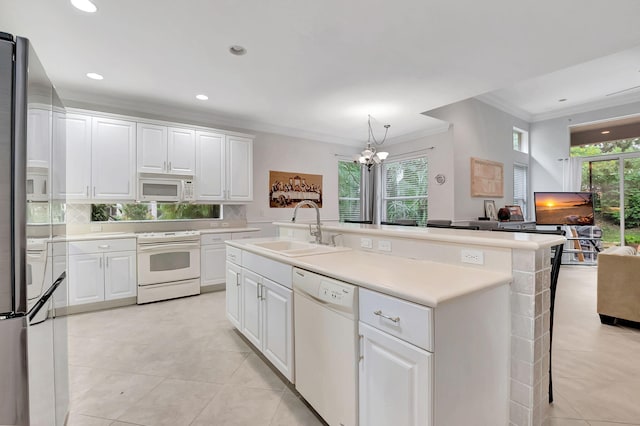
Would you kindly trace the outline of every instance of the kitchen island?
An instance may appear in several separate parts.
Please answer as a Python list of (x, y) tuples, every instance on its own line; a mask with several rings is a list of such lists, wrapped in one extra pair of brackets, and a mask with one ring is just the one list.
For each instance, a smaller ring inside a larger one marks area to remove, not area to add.
[[(228, 242), (228, 249), (260, 255), (265, 258), (344, 281), (386, 296), (433, 309), (434, 326), (429, 325), (434, 333), (433, 406), (429, 424), (443, 424), (443, 420), (469, 419), (475, 413), (475, 422), (482, 418), (497, 422), (487, 424), (542, 425), (547, 416), (549, 349), (550, 247), (563, 242), (564, 237), (532, 234), (502, 233), (441, 229), (424, 229), (352, 224), (324, 224), (323, 229), (324, 237), (352, 250), (296, 257), (285, 256), (253, 244), (248, 240), (240, 242)], [(309, 224), (278, 223), (281, 239), (299, 241), (309, 241)], [(443, 412), (455, 412), (455, 401), (467, 407), (447, 416)], [(478, 373), (477, 368), (483, 368), (489, 375)], [(445, 318), (450, 328), (444, 327)]]

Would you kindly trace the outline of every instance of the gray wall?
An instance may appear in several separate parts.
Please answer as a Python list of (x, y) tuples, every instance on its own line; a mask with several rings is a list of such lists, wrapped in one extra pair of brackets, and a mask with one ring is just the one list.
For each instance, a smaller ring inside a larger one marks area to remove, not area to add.
[[(473, 219), (484, 215), (484, 199), (493, 199), (497, 207), (513, 204), (513, 162), (528, 164), (528, 156), (513, 150), (513, 130), (514, 126), (529, 132), (529, 123), (495, 108), (477, 99), (469, 99), (430, 111), (426, 115), (443, 120), (450, 123), (451, 142), (453, 147), (453, 170), (455, 186), (454, 193), (454, 203), (452, 220), (464, 220)], [(471, 197), (470, 178), (470, 162), (471, 156), (504, 163), (504, 194), (503, 198)]]

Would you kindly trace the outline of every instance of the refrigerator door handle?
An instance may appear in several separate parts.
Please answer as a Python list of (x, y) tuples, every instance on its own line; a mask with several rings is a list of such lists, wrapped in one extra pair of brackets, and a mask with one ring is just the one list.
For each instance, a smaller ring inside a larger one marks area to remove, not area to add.
[(43, 306), (45, 306), (53, 294), (65, 279), (66, 277), (66, 271), (64, 271), (41, 297), (32, 307), (27, 314), (29, 319), (29, 321), (33, 321), (36, 316)]

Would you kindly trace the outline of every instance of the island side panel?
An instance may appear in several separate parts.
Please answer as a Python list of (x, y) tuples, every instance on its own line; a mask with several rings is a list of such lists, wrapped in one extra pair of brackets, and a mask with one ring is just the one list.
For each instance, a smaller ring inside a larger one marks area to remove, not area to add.
[(516, 426), (537, 426), (549, 424), (548, 412), (550, 345), (550, 248), (535, 250), (513, 250), (512, 255), (513, 282), (511, 289), (511, 366), (510, 397), (510, 424)]
[(438, 306), (434, 309), (435, 338), (434, 351), (434, 425), (508, 425), (510, 400), (509, 396), (510, 374), (510, 286), (507, 284), (464, 296)]

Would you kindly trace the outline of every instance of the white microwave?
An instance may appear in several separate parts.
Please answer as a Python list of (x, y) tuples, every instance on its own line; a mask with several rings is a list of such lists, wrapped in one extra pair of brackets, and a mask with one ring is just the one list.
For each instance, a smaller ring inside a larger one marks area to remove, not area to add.
[(194, 189), (193, 180), (189, 179), (161, 178), (139, 178), (138, 199), (142, 201), (182, 202), (183, 201), (189, 202), (194, 200)]

